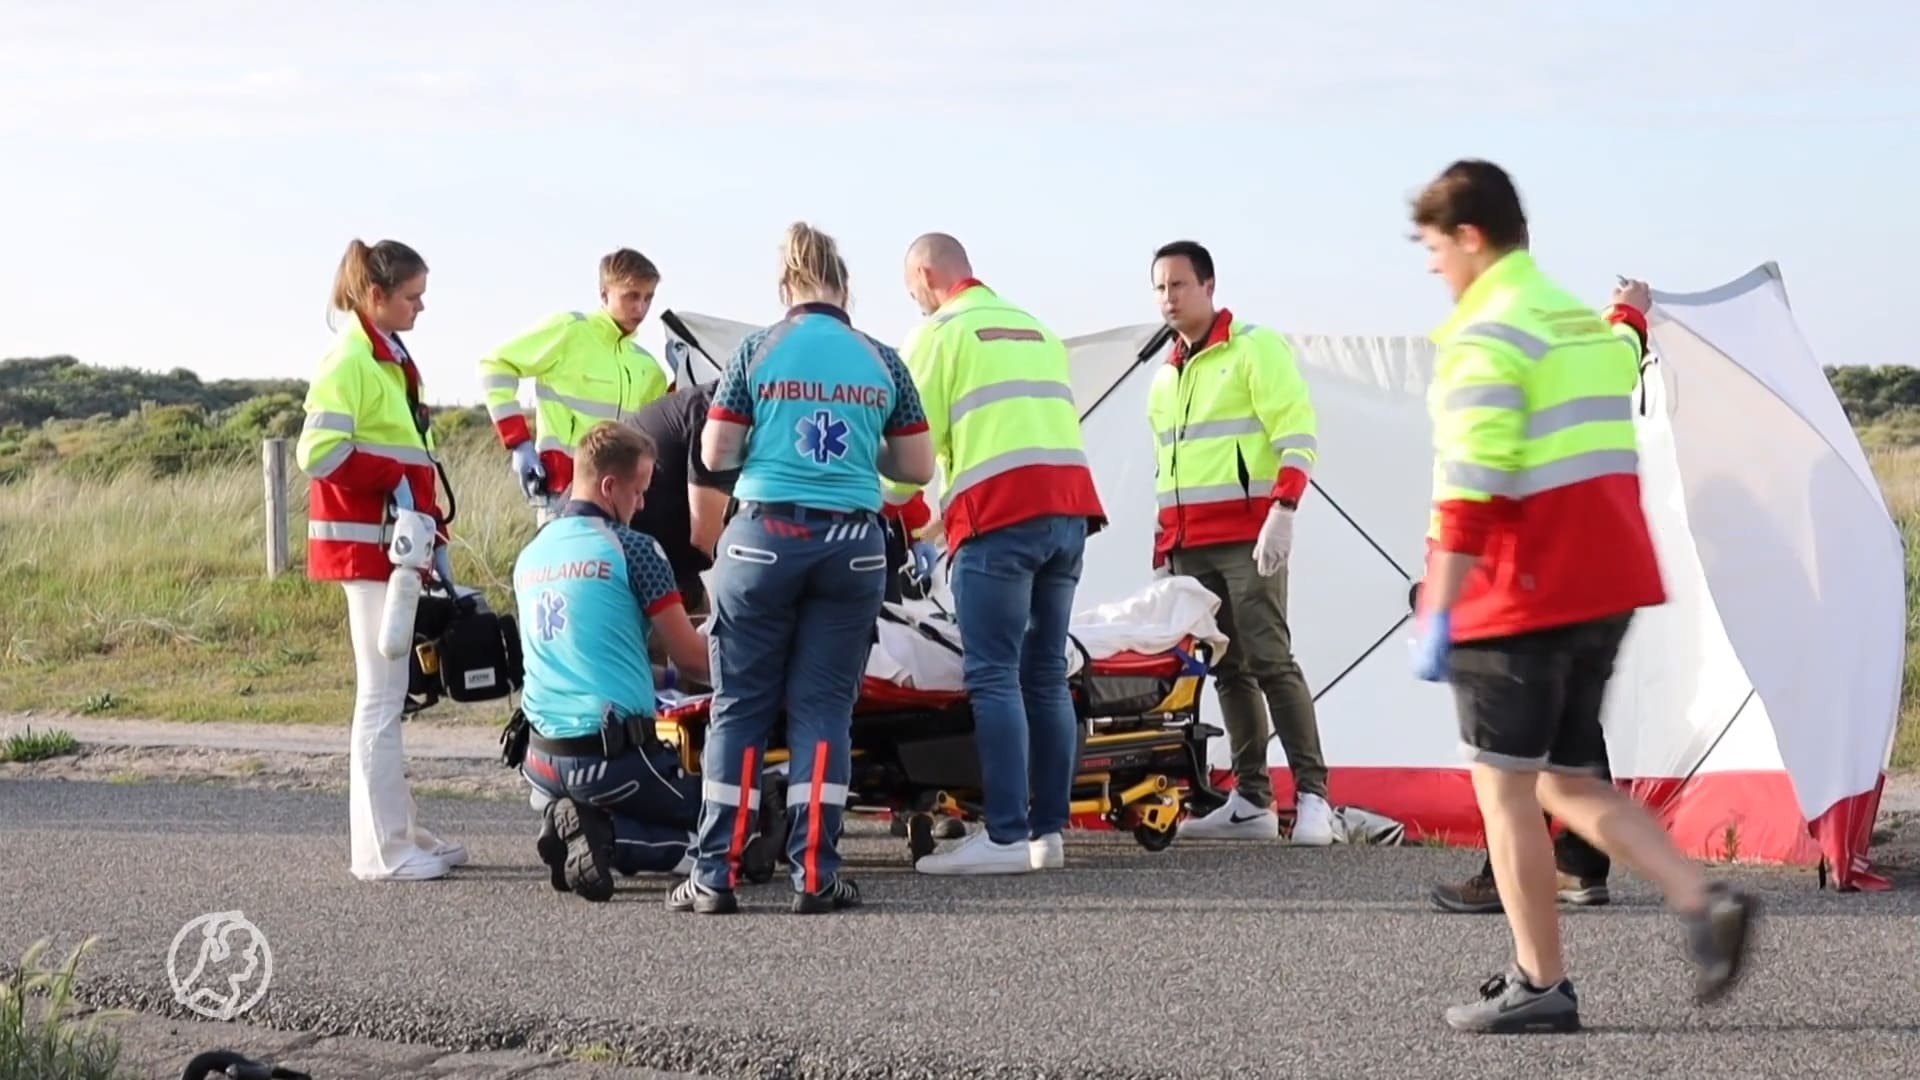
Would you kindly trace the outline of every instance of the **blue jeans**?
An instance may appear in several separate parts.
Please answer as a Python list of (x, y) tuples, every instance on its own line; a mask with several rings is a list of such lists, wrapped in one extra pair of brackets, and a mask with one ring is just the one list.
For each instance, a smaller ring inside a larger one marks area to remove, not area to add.
[(712, 889), (731, 889), (738, 879), (745, 844), (751, 835), (769, 737), (784, 708), (788, 749), (787, 850), (795, 890), (815, 893), (832, 881), (841, 863), (837, 848), (850, 778), (851, 721), (883, 603), (886, 562), (881, 515), (811, 510), (787, 505), (746, 503), (722, 532), (712, 588), (709, 644), (713, 691), (710, 723), (703, 755), (703, 804), (697, 841), (696, 881)]
[(533, 785), (554, 799), (567, 798), (604, 810), (612, 821), (615, 840), (613, 858), (615, 869), (623, 875), (672, 871), (689, 852), (689, 837), (699, 816), (700, 782), (681, 771), (676, 753), (667, 747), (654, 747), (649, 751), (636, 748), (611, 760), (602, 755), (552, 756), (530, 747), (521, 771)]
[(1067, 683), (1066, 647), (1075, 592), (1081, 575), (1088, 526), (1084, 516), (1042, 516), (966, 539), (951, 560), (951, 584), (964, 655), (963, 676), (973, 714), (983, 780), (986, 832), (997, 843), (1016, 843), (1063, 830), (1068, 820), (1073, 779), (1077, 771), (1077, 719)]

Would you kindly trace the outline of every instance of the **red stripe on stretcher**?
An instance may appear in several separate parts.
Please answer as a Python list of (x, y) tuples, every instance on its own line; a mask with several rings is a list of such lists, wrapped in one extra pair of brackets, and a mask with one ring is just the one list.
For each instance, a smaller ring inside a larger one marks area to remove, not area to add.
[(806, 891), (817, 894), (820, 887), (818, 871), (818, 853), (823, 826), (821, 821), (823, 788), (829, 753), (827, 743), (823, 740), (816, 743), (813, 773), (809, 783), (808, 816), (808, 836), (804, 861), (804, 868)]
[(730, 887), (737, 888), (742, 868), (743, 854), (748, 838), (754, 815), (751, 809), (755, 776), (755, 748), (750, 746), (744, 749), (740, 786), (740, 802), (737, 808), (734, 832), (728, 855)]

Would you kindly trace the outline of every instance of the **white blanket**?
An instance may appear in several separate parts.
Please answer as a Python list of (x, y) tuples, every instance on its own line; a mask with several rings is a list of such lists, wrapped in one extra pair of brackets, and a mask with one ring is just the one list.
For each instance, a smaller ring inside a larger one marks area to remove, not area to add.
[[(1216, 661), (1229, 644), (1214, 620), (1221, 601), (1192, 577), (1161, 577), (1128, 598), (1074, 613), (1069, 631), (1094, 660), (1128, 651), (1151, 654), (1167, 651), (1191, 636), (1211, 646)], [(879, 642), (870, 655), (867, 675), (903, 686), (931, 690), (964, 690), (959, 629), (928, 601), (886, 605), (899, 620), (883, 617), (879, 624)], [(1081, 653), (1070, 640), (1066, 649), (1069, 673), (1077, 672), (1083, 663)]]

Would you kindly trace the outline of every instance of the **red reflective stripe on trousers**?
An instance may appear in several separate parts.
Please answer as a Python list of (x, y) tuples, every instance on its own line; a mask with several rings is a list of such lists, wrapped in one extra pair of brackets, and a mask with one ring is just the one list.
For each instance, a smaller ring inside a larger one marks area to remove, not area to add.
[(743, 763), (740, 784), (740, 800), (737, 810), (733, 838), (728, 852), (729, 887), (738, 888), (742, 865), (744, 848), (748, 840), (752, 822), (752, 794), (754, 789), (755, 767), (755, 749), (749, 745), (743, 752)]
[(813, 773), (809, 783), (808, 811), (809, 817), (808, 837), (804, 862), (806, 892), (817, 893), (820, 888), (817, 863), (822, 829), (822, 789), (827, 768), (829, 750), (826, 742), (822, 740), (816, 744)]

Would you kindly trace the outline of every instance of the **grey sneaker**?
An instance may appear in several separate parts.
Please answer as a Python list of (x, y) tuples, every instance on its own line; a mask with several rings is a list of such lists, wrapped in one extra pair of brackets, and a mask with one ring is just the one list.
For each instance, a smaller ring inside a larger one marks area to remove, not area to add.
[(1718, 1000), (1731, 990), (1743, 972), (1743, 963), (1759, 910), (1759, 902), (1755, 897), (1724, 883), (1716, 882), (1708, 886), (1706, 907), (1703, 912), (1682, 916), (1686, 932), (1688, 957), (1695, 969), (1694, 997), (1698, 1003), (1707, 1004)]
[(1580, 1027), (1577, 993), (1570, 980), (1564, 978), (1555, 986), (1542, 990), (1529, 988), (1517, 968), (1491, 978), (1481, 986), (1479, 1001), (1447, 1008), (1445, 1020), (1455, 1030), (1474, 1033), (1499, 1034), (1578, 1031)]

